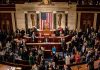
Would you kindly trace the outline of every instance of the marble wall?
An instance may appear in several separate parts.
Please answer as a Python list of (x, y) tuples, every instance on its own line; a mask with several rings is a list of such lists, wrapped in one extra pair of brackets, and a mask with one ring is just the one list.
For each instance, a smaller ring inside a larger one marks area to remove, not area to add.
[(24, 11), (16, 11), (16, 16), (17, 28), (20, 29), (26, 29), (25, 26), (25, 15)]
[[(33, 3), (29, 4), (31, 3), (21, 4), (17, 4), (16, 7), (16, 16), (17, 26), (19, 29), (23, 29), (21, 28), (25, 29), (25, 12), (32, 11), (37, 11), (35, 12), (39, 11), (39, 13), (42, 12), (52, 12), (57, 11), (62, 11), (66, 12), (67, 10), (68, 14), (68, 26), (70, 30), (71, 30), (75, 29), (76, 21), (76, 4), (73, 4), (69, 5), (65, 2), (55, 3), (52, 4), (54, 5), (40, 5), (40, 3), (36, 2), (38, 3), (31, 4)], [(62, 25), (61, 25), (64, 29), (65, 25), (65, 20), (66, 22), (65, 17), (65, 13), (61, 13), (63, 17), (62, 18), (62, 22), (61, 20)], [(28, 14), (28, 27), (31, 28), (32, 27), (32, 23), (30, 17), (29, 18), (30, 13), (26, 13)], [(56, 21), (57, 27), (58, 29), (58, 22), (57, 24), (58, 19)], [(56, 12), (56, 16), (57, 15), (59, 14)], [(35, 22), (36, 24), (36, 21)]]

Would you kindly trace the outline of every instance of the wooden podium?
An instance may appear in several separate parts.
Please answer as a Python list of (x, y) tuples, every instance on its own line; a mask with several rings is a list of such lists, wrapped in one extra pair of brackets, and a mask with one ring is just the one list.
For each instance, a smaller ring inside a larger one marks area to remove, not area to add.
[(45, 29), (43, 32), (43, 36), (47, 37), (51, 35), (52, 33), (49, 29)]

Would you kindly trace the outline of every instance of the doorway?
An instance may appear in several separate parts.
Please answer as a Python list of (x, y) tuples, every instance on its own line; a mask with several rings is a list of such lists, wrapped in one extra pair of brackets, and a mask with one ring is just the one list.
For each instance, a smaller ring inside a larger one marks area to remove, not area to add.
[(12, 33), (13, 32), (12, 21), (11, 13), (0, 13), (0, 30), (5, 31), (8, 33)]

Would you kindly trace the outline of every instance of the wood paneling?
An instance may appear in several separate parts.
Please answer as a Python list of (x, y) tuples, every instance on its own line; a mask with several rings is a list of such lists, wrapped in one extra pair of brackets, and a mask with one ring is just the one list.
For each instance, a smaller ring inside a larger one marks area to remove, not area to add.
[(100, 29), (100, 13), (98, 13), (97, 16), (97, 21), (96, 26), (97, 30)]
[(81, 15), (80, 26), (81, 24), (80, 28), (84, 30), (86, 30), (86, 28), (93, 26), (94, 17), (94, 13), (82, 13)]
[(0, 13), (0, 29), (3, 30), (10, 32), (9, 33), (13, 31), (12, 24), (12, 20), (11, 13)]
[(0, 7), (0, 11), (15, 11), (15, 5), (13, 4), (4, 4), (2, 5), (1, 3)]

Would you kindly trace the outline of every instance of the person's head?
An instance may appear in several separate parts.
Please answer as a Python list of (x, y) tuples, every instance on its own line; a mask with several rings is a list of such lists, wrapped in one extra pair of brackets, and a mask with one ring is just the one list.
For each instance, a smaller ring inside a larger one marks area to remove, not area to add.
[(34, 67), (36, 67), (37, 66), (35, 62)]
[(31, 34), (36, 34), (34, 32)]
[(25, 47), (22, 49), (25, 51), (27, 51), (27, 48)]
[(56, 48), (54, 45), (53, 48)]
[(20, 48), (20, 52), (21, 51), (24, 49)]
[(51, 62), (48, 62), (49, 67), (51, 64)]
[(52, 62), (52, 65), (55, 65), (55, 62)]
[(93, 29), (92, 25), (91, 28), (92, 29)]
[(68, 68), (67, 67), (65, 63), (64, 65), (64, 69)]
[(32, 52), (30, 52), (30, 56), (32, 56)]

